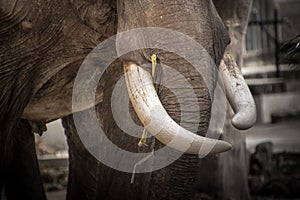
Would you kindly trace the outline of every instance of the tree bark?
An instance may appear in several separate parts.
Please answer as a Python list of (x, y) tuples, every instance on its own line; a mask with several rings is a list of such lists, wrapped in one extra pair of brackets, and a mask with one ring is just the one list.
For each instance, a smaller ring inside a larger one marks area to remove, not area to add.
[[(219, 166), (222, 189), (220, 192), (220, 196), (224, 199), (250, 199), (250, 195), (248, 183), (247, 153), (245, 139), (245, 135), (233, 127), (230, 121), (232, 112), (230, 107), (228, 107), (227, 118), (224, 128), (224, 139), (233, 145), (233, 150), (220, 155)], [(217, 9), (228, 29), (231, 40), (231, 44), (227, 47), (226, 51), (234, 58), (240, 69), (243, 63), (243, 54), (245, 41), (245, 37), (252, 3), (252, 0), (233, 1), (227, 0), (224, 1), (218, 0), (215, 3)]]
[[(202, 184), (198, 182), (198, 188), (212, 196), (218, 199), (250, 199), (250, 195), (248, 185), (248, 168), (246, 164), (247, 154), (245, 140), (245, 135), (233, 127), (230, 120), (232, 111), (228, 105), (227, 112), (227, 117), (225, 125), (223, 129), (224, 134), (223, 134), (222, 139), (232, 144), (234, 148), (230, 151), (214, 156), (205, 158), (200, 166), (200, 178), (204, 178), (206, 181), (206, 187)], [(242, 0), (238, 1), (226, 0), (214, 0), (214, 3), (218, 12), (228, 29), (231, 41), (230, 45), (227, 48), (225, 53), (229, 53), (235, 60), (239, 67), (242, 66), (244, 46), (244, 42), (251, 8), (252, 0)], [(202, 171), (209, 166), (217, 171), (208, 177)], [(217, 114), (211, 117), (218, 117), (218, 114)]]

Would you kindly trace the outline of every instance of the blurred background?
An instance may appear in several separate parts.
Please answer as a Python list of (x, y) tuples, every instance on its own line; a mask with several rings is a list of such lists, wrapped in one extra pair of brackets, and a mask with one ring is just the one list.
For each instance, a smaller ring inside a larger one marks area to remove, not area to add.
[[(280, 198), (285, 199), (300, 199), (300, 65), (300, 0), (253, 0), (252, 10), (248, 27), (245, 45), (244, 61), (242, 68), (242, 72), (254, 96), (257, 108), (257, 124), (249, 130), (245, 131), (247, 148), (248, 152), (249, 184), (252, 196), (256, 199)], [(48, 130), (41, 136), (36, 136), (37, 150), (43, 178), (49, 199), (64, 199), (67, 182), (68, 164), (68, 157), (66, 140), (60, 120), (47, 124)]]
[(300, 45), (300, 25), (299, 21), (300, 17), (300, 0), (254, 0), (246, 37), (245, 51), (242, 72), (248, 84), (255, 99), (257, 110), (257, 125), (252, 129), (247, 132), (247, 146), (249, 151), (253, 153), (257, 144), (267, 140), (273, 142), (273, 151), (278, 152), (286, 151), (293, 152), (299, 152), (300, 148), (300, 125), (299, 121), (300, 117)]
[(294, 199), (300, 198), (300, 107), (300, 22), (300, 0), (254, 0), (246, 37), (244, 63), (242, 68), (242, 72), (254, 96), (257, 107), (257, 111), (258, 117), (256, 125), (251, 129), (245, 132), (247, 148), (249, 152), (249, 184), (252, 197), (269, 198)]

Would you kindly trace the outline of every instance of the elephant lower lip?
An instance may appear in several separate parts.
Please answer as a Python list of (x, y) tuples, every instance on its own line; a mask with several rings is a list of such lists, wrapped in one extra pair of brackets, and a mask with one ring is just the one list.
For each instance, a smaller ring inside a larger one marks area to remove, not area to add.
[(232, 146), (228, 142), (203, 137), (195, 134), (178, 125), (168, 114), (161, 103), (154, 87), (151, 75), (146, 71), (134, 63), (133, 62), (129, 62), (124, 65), (125, 78), (128, 91), (131, 102), (138, 117), (147, 130), (162, 143), (172, 148), (185, 153), (192, 154), (201, 154), (202, 151), (210, 150), (206, 153), (219, 153), (230, 150)]

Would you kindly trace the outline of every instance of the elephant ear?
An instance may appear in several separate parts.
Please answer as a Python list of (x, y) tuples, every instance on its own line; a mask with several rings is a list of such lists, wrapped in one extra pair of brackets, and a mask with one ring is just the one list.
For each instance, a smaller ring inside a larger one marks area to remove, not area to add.
[[(0, 56), (6, 59), (1, 59), (0, 68), (0, 116), (0, 143), (1, 159), (10, 157), (9, 155), (14, 136), (11, 135), (11, 130), (20, 118), (25, 107), (28, 103), (31, 97), (32, 93), (36, 74), (33, 67), (32, 69), (33, 64), (26, 64), (29, 62), (23, 62), (30, 60), (34, 63), (30, 55), (25, 53), (13, 54), (4, 47), (11, 46), (18, 46), (24, 38), (18, 37), (10, 32), (12, 29), (16, 29), (14, 32), (22, 33), (22, 27), (17, 23), (17, 19), (11, 17), (0, 9), (0, 43), (6, 42), (5, 46), (1, 45)], [(12, 40), (12, 37), (16, 37), (18, 40)], [(5, 161), (1, 160), (0, 163), (8, 163)], [(8, 28), (8, 26), (12, 26), (14, 28)]]

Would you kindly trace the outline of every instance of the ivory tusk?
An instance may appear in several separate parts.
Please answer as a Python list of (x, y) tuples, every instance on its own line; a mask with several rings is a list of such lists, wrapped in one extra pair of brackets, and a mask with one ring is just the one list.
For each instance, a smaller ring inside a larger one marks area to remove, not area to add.
[(253, 126), (256, 120), (256, 108), (254, 100), (252, 95), (240, 71), (237, 66), (236, 62), (233, 59), (229, 54), (225, 53), (220, 65), (220, 69), (221, 75), (223, 79), (226, 95), (235, 113), (232, 119), (232, 123), (235, 128), (242, 130), (248, 129)]
[(124, 65), (125, 79), (130, 99), (134, 109), (138, 117), (147, 130), (151, 134), (164, 144), (179, 151), (190, 154), (201, 154), (200, 150), (203, 144), (212, 147), (210, 153), (220, 153), (231, 149), (232, 145), (224, 141), (202, 137), (191, 132), (178, 125), (168, 114), (161, 103), (154, 87), (151, 75), (147, 71), (133, 63), (129, 62)]

